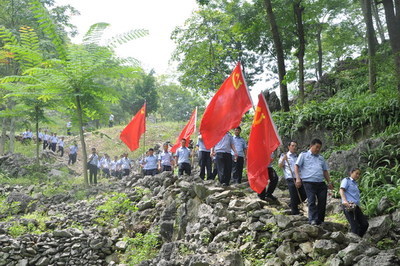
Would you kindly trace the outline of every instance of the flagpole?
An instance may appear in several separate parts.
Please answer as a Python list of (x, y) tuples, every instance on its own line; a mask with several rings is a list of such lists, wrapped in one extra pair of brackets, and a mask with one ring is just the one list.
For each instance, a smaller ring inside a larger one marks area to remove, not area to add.
[[(145, 130), (143, 136), (143, 147), (142, 160), (142, 162), (144, 158), (146, 153), (145, 149), (146, 137), (146, 131), (148, 130)], [(146, 98), (144, 102), (145, 110), (145, 119), (146, 121), (147, 113), (147, 106), (146, 102), (147, 104)], [(142, 170), (141, 169), (141, 165), (139, 163), (139, 170)], [(139, 172), (140, 173), (142, 171), (140, 171)]]
[(255, 108), (252, 98), (247, 85), (245, 72), (245, 68), (243, 64), (242, 65), (240, 60), (239, 62), (238, 62), (241, 66), (240, 70), (242, 74), (244, 83), (245, 83), (246, 90), (251, 101), (253, 110), (254, 112), (256, 111)]
[[(195, 112), (195, 119), (194, 128), (195, 126), (194, 131), (195, 134), (194, 134), (196, 137), (196, 131), (197, 115), (197, 108), (198, 108), (196, 105)], [(195, 148), (193, 146), (192, 159), (192, 169), (194, 166), (194, 152)], [(194, 139), (193, 142), (194, 144)]]

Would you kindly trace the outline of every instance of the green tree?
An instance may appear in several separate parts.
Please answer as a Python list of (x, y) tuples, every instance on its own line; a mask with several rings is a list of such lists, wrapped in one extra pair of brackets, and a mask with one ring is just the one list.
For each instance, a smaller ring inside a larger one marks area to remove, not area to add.
[[(44, 108), (53, 103), (48, 101), (53, 97), (41, 87), (36, 87), (36, 81), (31, 76), (29, 70), (43, 63), (43, 56), (39, 46), (39, 40), (35, 31), (31, 28), (27, 26), (25, 27), (21, 27), (19, 36), (16, 36), (10, 31), (0, 26), (0, 38), (5, 44), (3, 48), (7, 51), (12, 54), (14, 59), (18, 65), (20, 75), (11, 75), (0, 79), (1, 88), (5, 90), (5, 98), (12, 97), (17, 100), (22, 104), (22, 108), (25, 112), (20, 112), (21, 106), (16, 110), (10, 109), (11, 116), (29, 117), (34, 121), (36, 126), (35, 130), (36, 134), (36, 139), (38, 139), (39, 123), (44, 117)], [(39, 143), (37, 140), (36, 145), (36, 163), (39, 164)], [(7, 110), (4, 114), (7, 115)]]
[[(184, 88), (178, 84), (172, 83), (168, 83), (162, 76), (158, 82), (158, 92), (160, 100), (159, 103), (158, 113), (163, 121), (185, 121), (189, 119), (195, 107), (202, 107), (205, 103), (203, 99), (198, 95), (194, 92)], [(198, 113), (202, 113), (202, 109), (198, 109)]]
[(395, 67), (395, 72), (398, 90), (400, 94), (400, 0), (383, 0), (378, 3), (382, 3), (384, 7), (387, 27), (389, 35), (390, 44), (391, 46), (394, 59)]
[(142, 106), (146, 100), (147, 113), (152, 113), (156, 111), (158, 107), (159, 96), (157, 93), (158, 86), (156, 82), (156, 78), (154, 76), (154, 70), (147, 73), (140, 71), (131, 76), (124, 77), (114, 81), (113, 85), (120, 96), (120, 101), (116, 104), (112, 105), (111, 109), (118, 119), (118, 121), (129, 121), (132, 117)]
[[(105, 42), (109, 45), (103, 47), (96, 44), (102, 38), (104, 31), (110, 24), (104, 23), (99, 23), (92, 26), (86, 34), (83, 40), (84, 45), (67, 45), (57, 32), (56, 26), (53, 22), (48, 12), (38, 0), (32, 0), (32, 9), (35, 16), (41, 22), (40, 26), (45, 34), (50, 38), (58, 54), (58, 58), (48, 61), (43, 67), (31, 69), (32, 76), (36, 79), (38, 84), (48, 89), (57, 89), (59, 93), (62, 97), (66, 106), (73, 110), (78, 122), (83, 158), (87, 158), (87, 154), (83, 128), (85, 118), (95, 118), (100, 113), (104, 112), (104, 102), (115, 102), (118, 100), (114, 89), (100, 82), (106, 78), (117, 78), (130, 73), (139, 68), (133, 68), (121, 67), (121, 63), (126, 63), (126, 61), (122, 61), (115, 57), (113, 48), (128, 41), (148, 34), (147, 30), (135, 30), (116, 36)], [(85, 160), (83, 160), (84, 180), (87, 187), (88, 184), (87, 165)]]
[(176, 42), (177, 47), (173, 54), (173, 59), (178, 62), (178, 70), (181, 74), (179, 80), (182, 86), (195, 90), (205, 96), (209, 96), (219, 88), (222, 83), (230, 73), (238, 61), (241, 61), (244, 68), (247, 82), (249, 86), (253, 85), (257, 80), (257, 75), (262, 73), (263, 66), (262, 57), (245, 48), (246, 37), (241, 26), (243, 12), (241, 1), (237, 0), (233, 1), (205, 1), (201, 7), (185, 22), (185, 26), (177, 27), (172, 34), (172, 39)]

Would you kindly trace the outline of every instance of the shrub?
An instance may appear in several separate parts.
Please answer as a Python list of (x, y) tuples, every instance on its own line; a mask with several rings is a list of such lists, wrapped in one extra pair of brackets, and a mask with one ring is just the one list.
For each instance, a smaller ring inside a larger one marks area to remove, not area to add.
[(146, 234), (136, 233), (135, 237), (131, 238), (126, 237), (122, 240), (127, 241), (128, 245), (125, 255), (126, 255), (126, 262), (130, 265), (137, 265), (142, 261), (154, 258), (158, 252), (160, 243), (158, 235), (151, 233), (147, 232)]
[(95, 220), (98, 224), (103, 225), (107, 225), (112, 222), (116, 226), (121, 220), (125, 220), (127, 213), (132, 212), (137, 212), (137, 207), (134, 202), (129, 199), (125, 193), (114, 193), (105, 203), (97, 207), (99, 217)]

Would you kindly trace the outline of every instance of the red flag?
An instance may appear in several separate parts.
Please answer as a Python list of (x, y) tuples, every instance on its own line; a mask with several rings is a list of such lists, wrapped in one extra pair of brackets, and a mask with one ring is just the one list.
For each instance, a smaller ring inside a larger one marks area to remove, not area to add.
[(171, 152), (175, 153), (175, 152), (180, 146), (180, 142), (182, 138), (185, 138), (187, 142), (188, 145), (190, 141), (190, 136), (195, 132), (196, 128), (197, 112), (197, 107), (193, 112), (188, 122), (181, 132), (179, 136), (176, 141), (175, 145), (171, 148)]
[(258, 96), (259, 100), (254, 117), (248, 143), (247, 158), (247, 168), (249, 184), (252, 189), (258, 193), (261, 193), (267, 185), (269, 180), (268, 172), (267, 168), (271, 161), (271, 154), (278, 148), (281, 143), (281, 140), (278, 134), (266, 101), (262, 93)]
[(240, 61), (237, 65), (229, 77), (225, 80), (208, 105), (203, 115), (200, 126), (200, 133), (202, 136), (205, 146), (209, 149), (216, 145), (229, 130), (240, 125), (241, 120), (245, 112), (246, 112), (253, 106), (241, 68)]
[(136, 150), (139, 146), (139, 142), (141, 135), (145, 132), (146, 128), (145, 120), (146, 116), (146, 102), (142, 107), (136, 114), (132, 119), (130, 123), (124, 128), (120, 135), (120, 139), (129, 147), (130, 151), (132, 151)]

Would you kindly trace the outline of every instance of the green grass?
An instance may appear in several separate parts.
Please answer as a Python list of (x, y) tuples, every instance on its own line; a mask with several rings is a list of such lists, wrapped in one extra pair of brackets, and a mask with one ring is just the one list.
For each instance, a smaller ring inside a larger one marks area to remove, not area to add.
[(158, 254), (160, 242), (159, 240), (159, 236), (153, 233), (148, 232), (145, 234), (138, 233), (133, 237), (125, 237), (123, 240), (127, 242), (128, 246), (123, 262), (129, 265), (137, 265), (142, 261), (154, 258)]
[(19, 218), (22, 219), (30, 220), (32, 221), (25, 224), (19, 221), (12, 222), (12, 226), (8, 228), (8, 231), (11, 236), (16, 237), (29, 233), (32, 234), (41, 234), (47, 231), (49, 231), (48, 230), (45, 223), (50, 220), (50, 217), (41, 212), (32, 212), (34, 213), (27, 214)]

